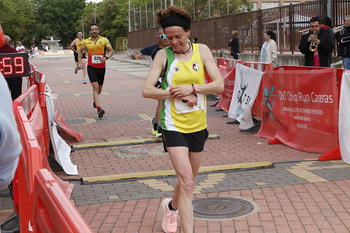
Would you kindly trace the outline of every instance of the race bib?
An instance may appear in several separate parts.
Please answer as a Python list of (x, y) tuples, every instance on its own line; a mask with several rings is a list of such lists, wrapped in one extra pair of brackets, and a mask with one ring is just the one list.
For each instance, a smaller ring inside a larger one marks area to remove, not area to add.
[(191, 107), (188, 106), (187, 103), (182, 102), (182, 100), (180, 99), (174, 99), (176, 109), (178, 114), (189, 113), (187, 112), (192, 112), (204, 109), (205, 108), (204, 95), (202, 94), (197, 94), (198, 103), (197, 106)]
[(91, 58), (91, 63), (94, 64), (101, 64), (102, 63), (100, 59), (101, 58), (104, 56), (100, 55), (92, 55)]

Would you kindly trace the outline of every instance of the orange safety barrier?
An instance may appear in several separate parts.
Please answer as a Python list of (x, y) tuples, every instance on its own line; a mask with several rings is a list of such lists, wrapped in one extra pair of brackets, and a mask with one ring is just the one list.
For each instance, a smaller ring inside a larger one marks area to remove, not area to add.
[[(44, 125), (43, 131), (43, 135), (45, 142), (46, 154), (48, 155), (49, 151), (50, 139), (49, 128), (48, 115), (46, 103), (45, 97), (46, 99), (45, 91), (46, 93), (46, 78), (45, 74), (40, 72), (36, 70), (35, 69), (32, 75), (31, 74), (30, 81), (31, 85), (37, 85), (39, 94), (39, 101), (42, 112), (43, 122), (44, 120), (43, 127)], [(56, 110), (54, 116), (56, 122), (58, 126), (68, 134), (73, 137), (79, 142), (83, 139), (83, 134), (77, 132), (70, 128), (70, 127), (63, 119)]]
[(39, 98), (38, 89), (35, 84), (28, 89), (20, 96), (15, 100), (13, 102), (13, 106), (16, 110), (17, 106), (21, 106), (24, 110), (26, 114), (28, 119), (32, 119), (30, 123), (33, 131), (34, 131), (37, 140), (43, 153), (43, 154), (48, 155), (49, 151), (49, 150), (48, 146), (45, 146), (45, 140), (44, 133), (45, 126), (46, 128), (48, 127), (43, 124), (45, 124), (43, 116), (39, 103)]
[(14, 187), (14, 192), (19, 200), (14, 200), (14, 205), (20, 205), (17, 208), (17, 215), (19, 215), (20, 221), (20, 232), (28, 232), (32, 229), (30, 229), (31, 212), (33, 208), (33, 204), (34, 182), (34, 176), (38, 170), (42, 168), (42, 163), (41, 152), (40, 147), (32, 130), (26, 114), (21, 106), (17, 106), (17, 107), (14, 111), (18, 129), (20, 133), (21, 142), (22, 146), (22, 151), (16, 173), (17, 180), (13, 180), (16, 184)]
[(239, 64), (243, 64), (241, 60), (232, 59), (228, 59), (227, 58), (226, 63), (222, 64), (219, 66), (219, 70), (224, 80), (224, 90), (221, 94), (220, 100), (219, 101), (217, 105), (217, 107), (219, 107), (226, 112), (228, 113), (231, 102), (234, 88), (235, 80), (235, 74), (236, 66), (239, 62)]
[[(16, 111), (18, 106), (21, 106), (27, 117), (28, 119), (31, 116), (34, 110), (35, 105), (38, 100), (37, 97), (37, 89), (35, 86), (30, 88), (15, 100), (13, 102), (13, 107), (14, 115), (16, 115)], [(19, 215), (19, 205), (18, 178), (18, 173), (17, 171), (13, 180), (13, 202), (16, 213)]]
[(84, 233), (93, 232), (92, 230), (71, 202), (66, 196), (49, 171), (45, 169), (40, 169), (36, 174), (34, 180), (34, 188), (33, 213), (32, 211), (33, 221), (32, 223), (34, 232), (43, 233), (49, 233), (53, 232), (64, 233)]
[[(44, 140), (42, 132), (43, 126), (43, 122), (41, 110), (39, 105), (38, 96), (37, 86), (33, 85), (23, 93), (17, 99), (13, 101), (13, 105), (14, 115), (18, 117), (19, 107), (23, 113), (20, 118), (17, 118), (17, 122), (18, 128), (21, 124), (20, 120), (25, 121), (29, 126), (30, 130), (33, 134), (36, 142), (39, 146), (40, 150), (40, 162), (34, 161), (40, 168), (44, 167), (50, 170), (58, 183), (60, 184), (63, 190), (65, 190), (66, 196), (69, 197), (71, 193), (73, 188), (73, 184), (69, 184), (63, 181), (54, 174), (51, 169), (48, 163), (47, 158), (47, 154), (42, 153), (44, 147)], [(21, 179), (20, 175), (21, 169), (17, 169), (15, 177), (13, 180), (13, 188), (14, 198), (13, 202), (17, 215), (21, 212), (19, 206), (21, 205), (20, 201), (21, 197), (19, 196), (21, 193), (20, 189), (23, 189), (23, 184), (28, 184), (29, 188), (33, 186), (29, 183), (34, 179), (30, 179), (31, 175), (27, 175), (27, 181), (23, 180), (23, 173)], [(26, 136), (25, 136), (28, 130), (28, 126), (26, 131), (19, 128), (18, 132), (19, 131), (23, 148), (26, 148), (27, 145)], [(35, 174), (35, 171), (29, 170), (26, 172), (29, 174)], [(23, 166), (23, 169), (29, 169), (26, 162)], [(37, 130), (32, 130), (35, 128)]]
[[(261, 118), (261, 109), (263, 94), (262, 85), (260, 85), (257, 96), (253, 105), (251, 111), (252, 114)], [(263, 72), (269, 70), (273, 70), (273, 65), (272, 63), (254, 62), (245, 62), (245, 64), (244, 65), (254, 69), (259, 70)]]

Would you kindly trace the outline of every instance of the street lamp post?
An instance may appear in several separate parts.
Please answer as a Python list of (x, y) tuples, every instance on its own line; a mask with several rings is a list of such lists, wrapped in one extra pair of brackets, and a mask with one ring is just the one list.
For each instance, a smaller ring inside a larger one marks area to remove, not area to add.
[(129, 33), (131, 30), (131, 25), (130, 18), (131, 20), (130, 11), (130, 0), (129, 1), (129, 6), (128, 4), (129, 9), (128, 13), (129, 23)]
[(94, 12), (94, 23), (96, 23), (96, 13), (95, 12), (97, 8), (93, 8)]
[(85, 39), (84, 32), (83, 18), (83, 16), (81, 16), (82, 23), (82, 27), (83, 39)]

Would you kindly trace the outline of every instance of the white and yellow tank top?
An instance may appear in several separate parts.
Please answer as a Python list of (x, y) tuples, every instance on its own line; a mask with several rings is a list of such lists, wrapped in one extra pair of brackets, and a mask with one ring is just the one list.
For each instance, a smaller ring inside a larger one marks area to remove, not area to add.
[[(174, 99), (172, 98), (163, 100), (163, 106), (161, 116), (162, 129), (172, 131), (177, 131), (183, 133), (191, 133), (200, 131), (207, 128), (206, 117), (206, 96), (202, 94), (197, 94), (198, 101), (198, 105), (192, 108), (188, 107), (186, 103), (183, 103), (181, 99)], [(165, 74), (162, 81), (162, 89), (169, 90), (172, 86), (198, 84), (205, 84), (205, 72), (198, 48), (198, 44), (193, 44), (193, 54), (191, 59), (185, 62), (178, 60), (173, 54), (170, 48), (165, 49), (167, 56), (167, 65)]]

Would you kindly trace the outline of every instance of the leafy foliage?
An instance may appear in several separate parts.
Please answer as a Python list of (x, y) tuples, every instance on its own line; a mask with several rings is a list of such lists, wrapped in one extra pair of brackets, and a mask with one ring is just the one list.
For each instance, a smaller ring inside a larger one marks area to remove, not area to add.
[(0, 3), (1, 14), (0, 15), (0, 22), (5, 34), (9, 35), (14, 43), (19, 40), (23, 40), (23, 44), (28, 46), (31, 42), (31, 38), (26, 36), (31, 30), (34, 24), (35, 20), (34, 9), (34, 5), (31, 1), (27, 0), (1, 0)]
[[(76, 36), (77, 31), (83, 31), (86, 39), (89, 35), (89, 25), (95, 21), (99, 26), (100, 33), (109, 39), (113, 46), (116, 37), (126, 37), (129, 29), (129, 1), (131, 4), (130, 21), (133, 30), (145, 29), (147, 27), (157, 27), (154, 21), (154, 13), (158, 10), (170, 6), (170, 0), (165, 1), (143, 0), (104, 0), (99, 3), (86, 3), (85, 0), (0, 0), (0, 21), (5, 33), (9, 35), (13, 41), (22, 40), (23, 44), (28, 48), (32, 45), (39, 45), (43, 39), (59, 39), (62, 46), (67, 47)], [(209, 0), (196, 0), (192, 1), (177, 0), (173, 0), (174, 5), (180, 6), (181, 5), (192, 14), (193, 19), (198, 20), (210, 17), (227, 15), (227, 0), (210, 0), (210, 14), (209, 11)], [(229, 0), (229, 14), (236, 13), (248, 8), (249, 0)]]

